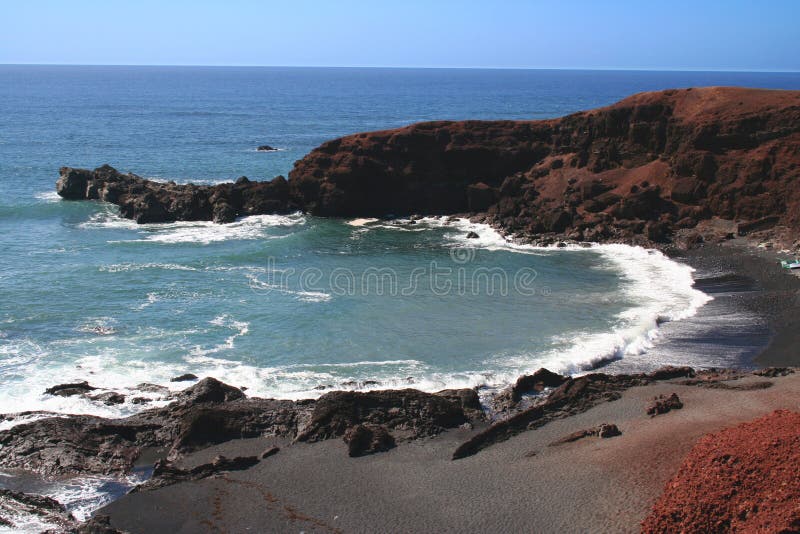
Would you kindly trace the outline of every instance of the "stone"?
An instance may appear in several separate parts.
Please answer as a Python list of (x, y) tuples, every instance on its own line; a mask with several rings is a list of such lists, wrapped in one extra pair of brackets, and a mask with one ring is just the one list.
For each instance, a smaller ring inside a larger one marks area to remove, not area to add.
[[(188, 373), (174, 377), (170, 379), (170, 382), (176, 382), (193, 381), (198, 379), (199, 378), (195, 375), (191, 373)], [(142, 390), (145, 391), (147, 390)]]
[(396, 446), (394, 437), (389, 432), (385, 426), (379, 425), (357, 425), (348, 429), (344, 434), (343, 439), (348, 446), (348, 454), (352, 457), (356, 457), (374, 453), (387, 451)]
[(676, 393), (673, 393), (668, 396), (660, 395), (654, 398), (652, 402), (646, 407), (646, 413), (654, 417), (655, 415), (664, 414), (672, 410), (681, 409), (683, 404)]
[(46, 389), (44, 393), (46, 394), (65, 397), (69, 396), (82, 395), (98, 389), (89, 385), (87, 381), (83, 381), (81, 382), (61, 384)]

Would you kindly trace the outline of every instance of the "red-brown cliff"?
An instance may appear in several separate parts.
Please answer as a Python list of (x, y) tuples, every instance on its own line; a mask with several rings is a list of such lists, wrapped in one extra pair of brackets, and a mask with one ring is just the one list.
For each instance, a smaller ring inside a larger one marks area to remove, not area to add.
[(295, 164), (288, 181), (295, 202), (314, 214), (332, 216), (471, 213), (486, 213), (489, 219), (509, 231), (531, 235), (552, 233), (585, 240), (631, 239), (641, 236), (653, 241), (666, 241), (682, 228), (692, 228), (700, 221), (715, 216), (740, 222), (742, 232), (781, 225), (800, 230), (800, 91), (711, 87), (637, 94), (608, 107), (544, 121), (474, 121), (421, 123), (398, 129), (350, 135), (321, 145)]

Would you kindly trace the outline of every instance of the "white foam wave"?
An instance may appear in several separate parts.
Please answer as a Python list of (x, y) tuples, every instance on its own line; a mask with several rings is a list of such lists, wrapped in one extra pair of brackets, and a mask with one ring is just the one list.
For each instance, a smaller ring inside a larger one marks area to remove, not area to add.
[(272, 291), (285, 294), (294, 295), (299, 300), (306, 302), (326, 302), (332, 300), (332, 295), (326, 292), (297, 290), (288, 288), (281, 285), (263, 281), (255, 273), (246, 273), (245, 276), (248, 279), (250, 288), (257, 291), (264, 291), (268, 292)]
[(240, 321), (233, 319), (229, 314), (223, 314), (212, 319), (209, 323), (214, 326), (220, 327), (233, 330), (233, 334), (226, 338), (223, 343), (214, 346), (209, 348), (204, 348), (197, 345), (190, 353), (195, 356), (205, 356), (227, 350), (233, 349), (237, 338), (248, 334), (249, 330), (249, 323), (244, 321)]
[[(681, 320), (695, 315), (712, 297), (694, 288), (693, 267), (670, 260), (660, 251), (619, 244), (593, 244), (589, 248), (603, 257), (611, 269), (621, 274), (624, 280), (622, 290), (635, 305), (619, 314), (616, 327), (609, 333), (569, 333), (571, 345), (544, 355), (519, 356), (493, 362), (513, 367), (515, 371), (505, 377), (509, 382), (519, 375), (543, 367), (562, 373), (572, 374), (584, 372), (608, 361), (646, 352), (659, 337), (658, 325), (663, 322)], [(489, 225), (461, 219), (426, 218), (420, 221), (432, 226), (441, 227), (447, 225), (454, 229), (448, 237), (451, 243), (460, 246), (534, 254), (564, 253), (585, 251), (587, 246), (574, 244), (558, 247), (547, 247), (517, 243), (505, 237)], [(466, 238), (468, 232), (476, 232), (479, 238)]]
[(119, 264), (104, 265), (99, 267), (99, 271), (113, 273), (135, 271), (150, 269), (170, 270), (193, 271), (198, 271), (199, 269), (191, 266), (169, 263), (145, 263), (141, 264), (133, 263), (123, 263)]
[(39, 200), (42, 200), (49, 203), (52, 202), (57, 202), (61, 200), (61, 198), (56, 191), (46, 191), (44, 192), (35, 193), (34, 197)]
[(117, 229), (136, 230), (142, 237), (130, 240), (114, 240), (110, 243), (131, 242), (147, 242), (167, 244), (187, 243), (208, 244), (221, 241), (234, 240), (275, 239), (286, 236), (269, 234), (269, 229), (302, 225), (306, 223), (306, 217), (299, 212), (287, 215), (256, 215), (243, 217), (229, 224), (220, 224), (209, 221), (184, 221), (172, 223), (138, 224), (134, 221), (123, 218), (110, 210), (91, 215), (89, 220), (78, 226), (84, 229)]

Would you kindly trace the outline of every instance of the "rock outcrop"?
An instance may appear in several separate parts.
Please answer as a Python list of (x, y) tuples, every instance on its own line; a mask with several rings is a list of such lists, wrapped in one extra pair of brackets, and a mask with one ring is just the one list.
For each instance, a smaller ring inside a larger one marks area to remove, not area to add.
[[(239, 389), (209, 377), (172, 396), (173, 402), (166, 406), (148, 409), (127, 418), (111, 419), (84, 415), (54, 416), (20, 424), (0, 432), (0, 467), (32, 471), (48, 477), (89, 474), (123, 474), (130, 471), (144, 448), (158, 448), (165, 451), (164, 461), (174, 462), (185, 454), (235, 439), (275, 436), (302, 441), (316, 441), (343, 436), (350, 429), (364, 425), (362, 429), (348, 437), (355, 455), (384, 450), (394, 445), (394, 438), (384, 427), (397, 432), (405, 439), (434, 435), (444, 430), (483, 417), (475, 390), (447, 390), (435, 395), (411, 389), (394, 391), (355, 392), (339, 391), (326, 394), (316, 401), (304, 400), (297, 401), (249, 398)], [(6, 415), (4, 419), (13, 420), (15, 415)]]
[(387, 390), (367, 392), (337, 391), (325, 394), (316, 401), (309, 423), (299, 435), (297, 440), (310, 442), (342, 436), (349, 428), (362, 423), (387, 426), (387, 428), (406, 431), (412, 438), (433, 435), (447, 428), (456, 427), (468, 421), (460, 400), (456, 401), (448, 396), (426, 393), (412, 389), (405, 390)]
[[(649, 384), (655, 381), (696, 376), (693, 368), (667, 366), (651, 373), (610, 375), (602, 373), (593, 373), (575, 378), (567, 378), (546, 397), (529, 407), (491, 425), (457, 447), (453, 454), (453, 460), (473, 455), (495, 443), (504, 441), (524, 431), (537, 428), (555, 419), (583, 412), (601, 403), (619, 399), (622, 391), (631, 387)], [(531, 376), (538, 376), (542, 379), (557, 381), (559, 376), (545, 369), (541, 369)]]
[(704, 239), (703, 232), (692, 232), (699, 222), (716, 217), (739, 222), (739, 234), (759, 234), (781, 228), (800, 230), (800, 190), (795, 186), (800, 172), (800, 92), (717, 87), (639, 93), (608, 107), (543, 121), (444, 121), (421, 123), (398, 129), (355, 134), (326, 142), (296, 163), (287, 180), (280, 176), (269, 182), (255, 182), (243, 177), (233, 183), (209, 186), (154, 182), (104, 166), (93, 171), (63, 167), (56, 191), (65, 199), (100, 199), (119, 205), (121, 214), (142, 223), (187, 220), (233, 221), (237, 216), (303, 210), (316, 215), (354, 217), (423, 214), (478, 214), (508, 232), (536, 238), (653, 243), (673, 242), (692, 247)]
[(132, 493), (152, 490), (182, 482), (202, 479), (225, 472), (245, 470), (259, 463), (260, 459), (254, 456), (228, 458), (224, 456), (217, 456), (209, 463), (202, 464), (189, 469), (185, 469), (175, 466), (171, 461), (160, 459), (155, 464), (151, 478), (133, 489)]
[(46, 476), (85, 474), (122, 474), (130, 471), (144, 447), (166, 448), (168, 458), (173, 459), (185, 453), (234, 439), (271, 435), (295, 437), (302, 422), (307, 418), (310, 407), (302, 403), (245, 397), (240, 390), (211, 378), (207, 378), (176, 395), (176, 400), (168, 406), (146, 410), (127, 418), (113, 419), (82, 415), (56, 416), (21, 424), (0, 432), (0, 467), (29, 470)]
[(211, 186), (203, 185), (165, 183), (148, 180), (131, 173), (124, 174), (109, 166), (105, 165), (94, 170), (79, 169), (63, 167), (56, 185), (57, 192), (62, 198), (70, 200), (86, 200), (97, 199), (118, 205), (122, 216), (133, 219), (138, 223), (158, 223), (179, 221), (211, 220), (221, 223), (233, 222), (239, 216), (260, 214), (287, 213), (299, 209), (290, 202), (288, 182), (281, 175), (268, 182), (251, 181), (242, 176), (234, 183), (225, 183)]

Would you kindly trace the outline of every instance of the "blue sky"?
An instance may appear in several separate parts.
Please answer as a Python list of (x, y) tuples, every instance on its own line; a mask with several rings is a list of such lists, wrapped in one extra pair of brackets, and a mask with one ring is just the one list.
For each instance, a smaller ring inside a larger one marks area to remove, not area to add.
[(204, 65), (251, 65), (570, 68), (758, 70), (800, 70), (800, 0), (745, 1), (741, 0), (605, 1), (576, 0), (386, 1), (330, 0), (230, 1), (184, 0), (27, 0), (0, 2), (0, 63)]

